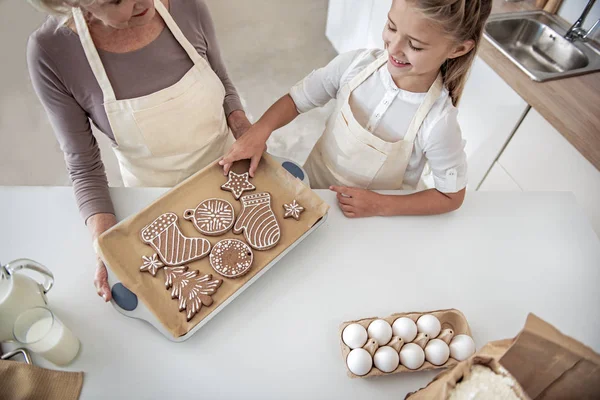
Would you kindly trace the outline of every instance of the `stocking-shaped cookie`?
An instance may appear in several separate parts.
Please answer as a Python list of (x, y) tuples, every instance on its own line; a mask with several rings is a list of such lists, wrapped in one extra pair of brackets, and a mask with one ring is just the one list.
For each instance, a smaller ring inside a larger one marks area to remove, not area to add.
[(203, 238), (189, 238), (184, 236), (181, 232), (177, 223), (178, 218), (176, 214), (172, 213), (165, 213), (143, 229), (141, 233), (142, 240), (154, 248), (161, 259), (167, 265), (174, 266), (200, 259), (209, 254), (210, 250), (210, 242)]
[(279, 225), (273, 212), (271, 206), (271, 197), (269, 193), (259, 193), (241, 197), (242, 209), (240, 214), (233, 229), (234, 233), (238, 234), (243, 231), (247, 242), (253, 248), (257, 250), (267, 250), (277, 245), (281, 237), (281, 233)]

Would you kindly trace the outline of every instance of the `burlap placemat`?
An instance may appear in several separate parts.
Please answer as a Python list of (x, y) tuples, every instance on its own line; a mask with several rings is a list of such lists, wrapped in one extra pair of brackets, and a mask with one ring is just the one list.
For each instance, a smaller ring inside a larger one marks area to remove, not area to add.
[(74, 400), (79, 399), (83, 382), (83, 372), (67, 372), (50, 370), (19, 362), (0, 360), (0, 400)]

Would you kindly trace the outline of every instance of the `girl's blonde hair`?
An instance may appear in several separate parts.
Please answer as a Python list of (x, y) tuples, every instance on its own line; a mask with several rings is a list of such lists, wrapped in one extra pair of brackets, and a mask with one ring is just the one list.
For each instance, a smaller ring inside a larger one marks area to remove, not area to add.
[(482, 39), (484, 26), (491, 12), (492, 0), (408, 0), (429, 19), (440, 26), (446, 34), (455, 39), (458, 44), (470, 40), (474, 41), (474, 48), (465, 55), (453, 59), (449, 59), (442, 65), (441, 70), (445, 85), (449, 92), (454, 106), (458, 105), (471, 67)]

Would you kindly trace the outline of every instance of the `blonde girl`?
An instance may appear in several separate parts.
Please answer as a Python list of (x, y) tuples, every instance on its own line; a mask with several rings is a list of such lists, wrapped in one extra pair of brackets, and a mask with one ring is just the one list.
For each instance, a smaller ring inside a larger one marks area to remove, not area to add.
[[(300, 114), (324, 105), (332, 99), (336, 99), (336, 106), (322, 135), (304, 165), (313, 188), (328, 188), (336, 192), (339, 206), (347, 217), (438, 214), (456, 210), (461, 206), (465, 195), (467, 168), (463, 141), (457, 119), (457, 105), (480, 42), (485, 22), (491, 11), (491, 0), (393, 0), (383, 32), (384, 49), (359, 50), (339, 55), (327, 66), (311, 73), (274, 104), (267, 111), (236, 143), (220, 162), (226, 174), (234, 161), (251, 158), (250, 175), (254, 174), (271, 132), (289, 123)], [(407, 195), (389, 195), (377, 194), (371, 190), (416, 189), (426, 163), (431, 167), (435, 188)]]

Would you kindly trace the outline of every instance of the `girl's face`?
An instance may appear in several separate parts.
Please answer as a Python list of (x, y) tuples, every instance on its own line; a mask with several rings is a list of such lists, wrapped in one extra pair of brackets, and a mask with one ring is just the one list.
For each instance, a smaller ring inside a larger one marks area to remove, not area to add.
[(453, 39), (444, 34), (440, 26), (428, 19), (407, 0), (394, 0), (388, 16), (388, 20), (383, 33), (383, 40), (389, 53), (389, 59), (387, 65), (389, 71), (396, 83), (408, 80), (415, 83), (421, 81), (426, 84), (421, 90), (426, 91), (438, 74), (443, 63), (450, 58), (455, 58), (465, 54), (473, 48), (472, 41), (457, 44)]
[(155, 15), (155, 8), (152, 0), (98, 0), (84, 9), (90, 12), (93, 16), (107, 26), (116, 29), (122, 29), (131, 28), (144, 25), (151, 21)]

